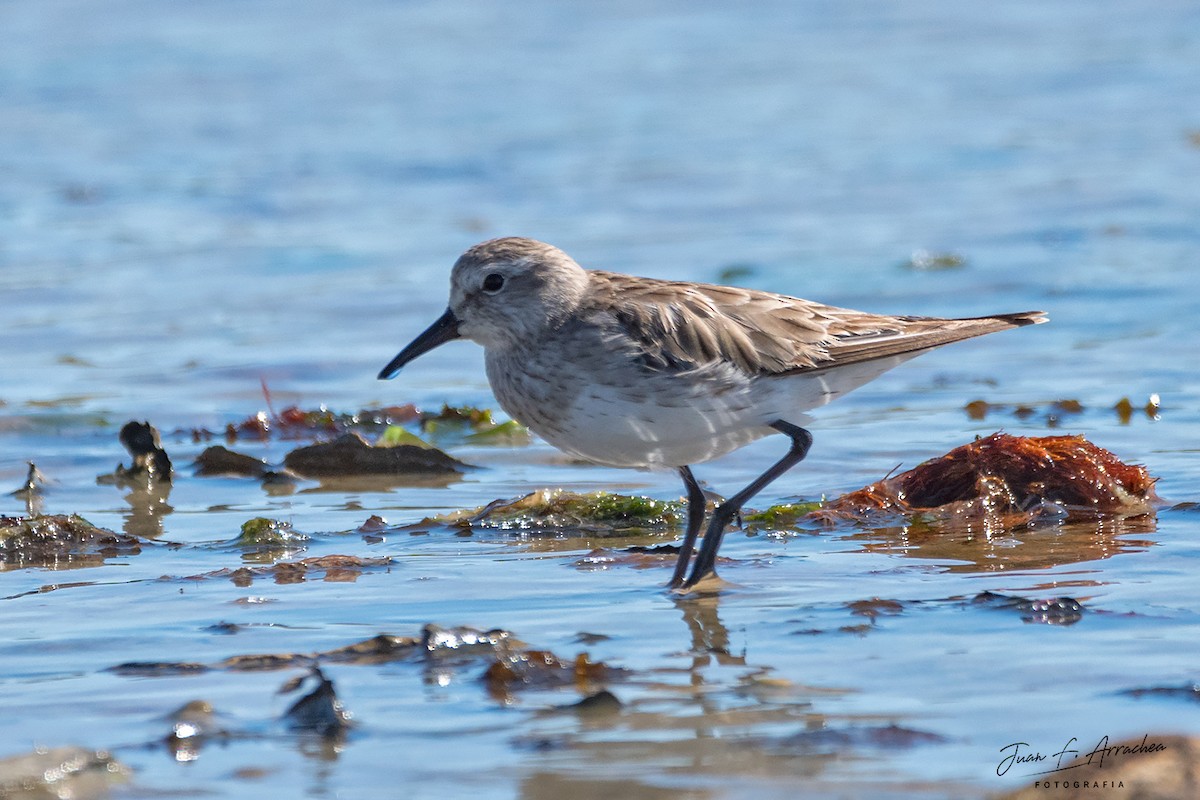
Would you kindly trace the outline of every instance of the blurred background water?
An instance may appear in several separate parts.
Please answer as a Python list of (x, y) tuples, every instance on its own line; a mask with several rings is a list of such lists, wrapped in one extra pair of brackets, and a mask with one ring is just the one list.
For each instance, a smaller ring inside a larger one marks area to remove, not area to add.
[[(835, 495), (993, 430), (1045, 435), (1046, 415), (969, 417), (968, 400), (1020, 405), (1075, 398), (1085, 409), (1059, 423), (1159, 475), (1159, 494), (1172, 503), (1199, 500), (1200, 385), (1196, 353), (1200, 266), (1200, 9), (1193, 3), (766, 2), (745, 8), (716, 3), (238, 2), (0, 2), (0, 486), (18, 486), (31, 459), (53, 480), (45, 507), (121, 531), (134, 512), (120, 492), (93, 480), (123, 457), (115, 432), (128, 419), (151, 419), (161, 430), (219, 429), (272, 403), (350, 411), (385, 403), (493, 405), (476, 346), (451, 344), (382, 385), (375, 372), (443, 308), (452, 260), (476, 240), (515, 233), (554, 242), (588, 266), (662, 277), (739, 283), (871, 311), (962, 316), (1042, 307), (1053, 323), (927, 354), (818, 414), (811, 458), (759, 500)], [(334, 676), (364, 727), (334, 755), (270, 740), (217, 750), (182, 768), (160, 752), (119, 750), (142, 788), (238, 797), (263, 788), (318, 797), (375, 796), (403, 781), (407, 795), (636, 796), (789, 796), (801, 776), (817, 796), (965, 796), (1019, 785), (995, 781), (996, 750), (1011, 740), (1198, 729), (1191, 707), (1119, 698), (1116, 690), (1196, 680), (1195, 513), (1163, 511), (1147, 545), (1113, 557), (1018, 571), (864, 550), (847, 537), (728, 538), (727, 553), (748, 563), (725, 576), (743, 588), (721, 597), (719, 623), (744, 663), (694, 667), (695, 642), (655, 571), (571, 569), (593, 542), (548, 552), (526, 542), (394, 537), (379, 545), (331, 533), (310, 550), (396, 556), (401, 566), (355, 583), (269, 587), (273, 606), (228, 605), (248, 591), (225, 582), (152, 582), (238, 564), (225, 543), (251, 515), (283, 517), (303, 531), (350, 531), (374, 512), (397, 524), (549, 485), (679, 496), (675, 476), (570, 465), (540, 442), (527, 448), (458, 448), (453, 454), (486, 468), (449, 487), (271, 496), (244, 480), (177, 480), (162, 535), (187, 544), (60, 576), (40, 569), (0, 574), (6, 607), (0, 627), (0, 749), (9, 754), (60, 742), (114, 748), (155, 738), (161, 715), (196, 696), (261, 719), (278, 711), (278, 674), (137, 679), (102, 672), (123, 660), (210, 660), (241, 652), (323, 649), (380, 632), (413, 633), (425, 622), (503, 627), (538, 645), (570, 652), (580, 631), (609, 635), (593, 655), (665, 678), (679, 696), (640, 686), (623, 697), (658, 721), (594, 728), (492, 703), (468, 673), (429, 683), (413, 665), (345, 669)], [(866, 636), (795, 636), (797, 628), (838, 628), (850, 600), (966, 598), (982, 590), (1088, 596), (1102, 611), (1066, 629), (944, 608), (903, 614)], [(942, 737), (913, 751), (846, 747), (840, 758), (817, 759), (796, 732), (815, 725), (813, 714), (897, 722)], [(744, 727), (723, 727), (715, 712), (748, 706), (739, 681), (767, 667), (794, 693)], [(719, 492), (742, 485), (781, 445), (770, 439), (697, 471)], [(1126, 396), (1139, 408), (1157, 393), (1160, 413), (1123, 420), (1111, 407)], [(237, 638), (203, 632), (227, 617), (263, 623)], [(178, 464), (201, 449), (186, 435), (167, 436)], [(715, 708), (682, 697), (699, 673)], [(22, 594), (64, 580), (96, 583), (68, 591)], [(269, 441), (253, 452), (278, 462), (290, 444)], [(247, 780), (238, 767), (263, 763), (267, 777)], [(0, 514), (22, 511), (21, 500), (0, 496)]]

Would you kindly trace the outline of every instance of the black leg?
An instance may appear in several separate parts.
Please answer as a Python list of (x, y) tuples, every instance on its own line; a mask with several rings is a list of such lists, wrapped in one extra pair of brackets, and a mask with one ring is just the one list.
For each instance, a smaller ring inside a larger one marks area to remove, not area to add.
[(684, 482), (687, 494), (687, 527), (673, 576), (668, 584), (668, 588), (675, 588), (681, 585), (701, 526), (705, 518), (706, 502), (704, 494), (688, 466), (681, 466), (678, 471)]
[(716, 557), (725, 529), (740, 512), (742, 505), (773, 481), (804, 459), (812, 443), (812, 436), (806, 429), (779, 419), (770, 426), (790, 437), (792, 441), (789, 451), (780, 460), (742, 490), (716, 508), (711, 518), (690, 576), (684, 585), (685, 589), (692, 586), (714, 570)]

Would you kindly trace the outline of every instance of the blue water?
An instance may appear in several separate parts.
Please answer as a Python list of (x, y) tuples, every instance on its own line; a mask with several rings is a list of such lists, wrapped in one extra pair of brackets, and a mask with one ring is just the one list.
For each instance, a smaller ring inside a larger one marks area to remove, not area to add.
[[(1200, 9), (1185, 3), (769, 3), (745, 11), (712, 3), (497, 4), (410, 2), (76, 2), (0, 3), (0, 488), (17, 488), (31, 459), (51, 478), (45, 509), (175, 542), (84, 570), (11, 570), (0, 575), (0, 756), (67, 743), (110, 749), (135, 772), (116, 797), (148, 792), (330, 797), (425, 796), (787, 796), (970, 797), (1027, 784), (994, 771), (1003, 744), (1198, 731), (1194, 709), (1182, 701), (1131, 699), (1121, 690), (1197, 681), (1196, 512), (1163, 510), (1149, 532), (1097, 531), (1075, 558), (1021, 567), (1045, 542), (1000, 542), (958, 558), (900, 546), (882, 534), (727, 536), (729, 590), (702, 613), (663, 594), (664, 569), (576, 568), (599, 541), (389, 534), (379, 543), (351, 533), (372, 513), (398, 524), (550, 485), (679, 496), (676, 476), (564, 464), (550, 447), (456, 447), (454, 455), (485, 468), (448, 487), (268, 495), (253, 481), (189, 477), (193, 427), (217, 431), (272, 404), (352, 410), (387, 403), (493, 405), (476, 346), (451, 344), (382, 385), (376, 371), (444, 307), (449, 267), (460, 251), (486, 237), (521, 233), (554, 242), (588, 266), (677, 279), (722, 280), (879, 312), (958, 315), (1045, 308), (1053, 322), (928, 354), (818, 414), (811, 457), (757, 501), (832, 496), (1001, 428), (1022, 435), (1075, 432), (1152, 471), (1168, 504), (1200, 500), (1200, 382), (1196, 368), (1200, 220)], [(476, 680), (482, 663), (432, 677), (418, 661), (328, 669), (360, 727), (337, 748), (279, 733), (206, 748), (187, 765), (143, 744), (164, 735), (163, 716), (192, 698), (208, 699), (241, 730), (262, 730), (289, 702), (272, 694), (290, 673), (224, 673), (149, 679), (106, 672), (122, 661), (215, 661), (234, 654), (326, 650), (383, 632), (411, 635), (427, 622), (501, 628), (567, 658), (583, 650), (636, 675), (612, 688), (626, 705), (614, 722), (539, 713), (578, 698), (570, 689), (524, 694), (511, 706), (495, 702)], [(393, 555), (396, 565), (349, 583), (183, 580), (242, 562), (228, 543), (247, 518), (280, 517), (315, 537), (305, 554)], [(130, 418), (155, 422), (181, 470), (166, 516), (147, 522), (118, 489), (94, 481), (125, 457), (115, 433)], [(1034, 625), (952, 601), (984, 591), (1079, 598), (1090, 611), (1071, 627)], [(938, 737), (914, 748), (811, 748), (801, 732), (894, 724)], [(771, 439), (696, 470), (715, 490), (731, 492), (779, 451)], [(1086, 408), (1051, 431), (1043, 414), (969, 419), (967, 401), (1030, 405), (1071, 397)], [(845, 604), (876, 597), (909, 603), (862, 635), (837, 631), (863, 622)], [(959, 270), (908, 269), (917, 251), (961, 256)], [(1110, 408), (1124, 396), (1140, 407), (1155, 393), (1162, 408), (1124, 423)], [(294, 443), (240, 444), (277, 463)], [(704, 654), (696, 633), (727, 640), (730, 656)], [(222, 620), (250, 625), (232, 637), (207, 630)], [(0, 515), (23, 512), (22, 500), (0, 495)], [(584, 646), (580, 631), (611, 638)]]

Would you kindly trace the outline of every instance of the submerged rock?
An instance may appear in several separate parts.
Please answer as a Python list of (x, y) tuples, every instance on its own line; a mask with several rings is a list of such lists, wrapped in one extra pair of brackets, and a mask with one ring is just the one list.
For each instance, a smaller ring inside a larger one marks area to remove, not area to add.
[(1057, 597), (1044, 600), (1033, 600), (985, 591), (975, 596), (971, 601), (973, 605), (1017, 612), (1025, 622), (1055, 625), (1072, 625), (1082, 618), (1084, 608), (1080, 602), (1070, 597)]
[(78, 515), (42, 515), (26, 517), (0, 516), (0, 568), (48, 567), (53, 568), (73, 568), (98, 565), (106, 559), (139, 553), (141, 549), (140, 541), (135, 537), (97, 527)]
[(483, 631), (464, 626), (446, 628), (433, 624), (426, 624), (422, 631), (421, 646), (427, 656), (433, 658), (457, 657), (465, 655), (475, 655), (490, 654), (499, 648), (518, 645), (509, 632), (499, 629)]

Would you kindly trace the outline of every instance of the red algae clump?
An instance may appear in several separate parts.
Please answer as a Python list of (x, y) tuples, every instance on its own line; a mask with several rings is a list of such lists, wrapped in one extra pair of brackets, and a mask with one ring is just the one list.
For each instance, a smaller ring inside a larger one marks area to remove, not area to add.
[(811, 514), (811, 518), (830, 522), (847, 519), (862, 520), (880, 512), (905, 514), (933, 512), (942, 517), (998, 516), (1011, 528), (1050, 515), (1064, 521), (1091, 519), (1106, 515), (1127, 516), (1150, 513), (1158, 499), (1154, 491), (1154, 480), (1143, 466), (1128, 464), (1079, 435), (1020, 437), (999, 432), (960, 447), (898, 475), (874, 483), (836, 499)]

